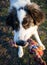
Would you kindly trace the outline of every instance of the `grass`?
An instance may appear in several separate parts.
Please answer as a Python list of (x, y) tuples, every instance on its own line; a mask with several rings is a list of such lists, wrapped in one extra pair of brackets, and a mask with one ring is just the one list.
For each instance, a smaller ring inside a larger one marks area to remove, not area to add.
[(43, 10), (47, 15), (47, 9), (45, 8), (43, 8)]

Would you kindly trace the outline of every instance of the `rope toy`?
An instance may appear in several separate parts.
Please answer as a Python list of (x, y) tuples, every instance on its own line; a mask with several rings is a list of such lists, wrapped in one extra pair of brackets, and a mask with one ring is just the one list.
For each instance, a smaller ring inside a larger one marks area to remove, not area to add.
[(28, 40), (29, 44), (29, 53), (34, 55), (33, 56), (33, 57), (36, 63), (38, 63), (40, 65), (46, 65), (46, 63), (42, 58), (42, 57), (44, 53), (43, 48), (40, 46), (37, 45), (39, 44), (35, 41), (31, 39)]
[[(27, 44), (20, 45), (19, 43), (18, 46), (15, 42), (14, 43), (12, 39), (10, 42), (10, 45), (13, 47), (19, 48), (17, 47), (22, 46), (21, 48), (24, 47), (24, 48), (28, 46), (29, 50), (29, 53), (34, 55), (33, 56), (33, 57), (36, 63), (37, 61), (39, 65), (46, 65), (46, 62), (41, 58), (43, 55), (44, 54), (43, 49), (42, 47), (38, 45), (38, 44), (35, 40), (29, 39), (28, 39), (26, 43)], [(19, 53), (19, 55), (20, 55), (20, 54)]]
[(37, 56), (38, 54), (38, 58), (40, 56), (43, 56), (44, 52), (43, 53), (43, 48), (40, 46), (39, 46), (37, 42), (31, 39), (28, 40), (29, 44), (29, 51), (31, 54), (36, 53)]

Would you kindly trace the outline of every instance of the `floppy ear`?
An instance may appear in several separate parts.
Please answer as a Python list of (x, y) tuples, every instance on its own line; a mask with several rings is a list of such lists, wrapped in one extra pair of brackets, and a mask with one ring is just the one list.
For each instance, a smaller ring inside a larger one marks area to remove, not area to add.
[(16, 8), (13, 8), (9, 14), (6, 19), (6, 25), (9, 26), (11, 26), (14, 30), (14, 24), (16, 20), (17, 22), (17, 13)]
[[(44, 22), (45, 17), (43, 12), (42, 12), (37, 4), (33, 5), (27, 5), (25, 9), (29, 15), (33, 18), (34, 24), (37, 25), (35, 24), (39, 25)], [(35, 5), (36, 5), (36, 6), (35, 7)]]
[(6, 25), (12, 27), (13, 30), (14, 28), (14, 22), (13, 15), (11, 14), (9, 14), (6, 19)]
[(34, 24), (40, 25), (41, 24), (44, 22), (44, 14), (41, 10), (33, 9), (31, 11), (31, 17), (33, 18)]
[(13, 28), (13, 15), (11, 14), (9, 14), (6, 19), (6, 25), (8, 26), (12, 26)]

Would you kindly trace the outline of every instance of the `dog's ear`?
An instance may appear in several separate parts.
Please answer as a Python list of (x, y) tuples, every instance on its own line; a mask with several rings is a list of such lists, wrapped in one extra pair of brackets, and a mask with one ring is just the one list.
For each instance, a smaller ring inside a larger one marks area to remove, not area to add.
[(7, 26), (11, 26), (13, 29), (13, 16), (14, 15), (10, 14), (6, 17), (6, 24)]
[(17, 17), (17, 13), (16, 8), (13, 8), (6, 18), (6, 24), (7, 26), (11, 26), (12, 28), (13, 30), (14, 28), (14, 23), (18, 20)]
[(32, 5), (27, 5), (25, 9), (29, 15), (33, 18), (34, 22), (34, 24), (40, 25), (40, 24), (44, 22), (45, 16), (43, 12), (41, 10), (38, 5), (33, 3)]
[(34, 24), (39, 25), (43, 23), (44, 21), (44, 17), (45, 19), (44, 14), (41, 10), (33, 9), (31, 11), (31, 17), (33, 18)]

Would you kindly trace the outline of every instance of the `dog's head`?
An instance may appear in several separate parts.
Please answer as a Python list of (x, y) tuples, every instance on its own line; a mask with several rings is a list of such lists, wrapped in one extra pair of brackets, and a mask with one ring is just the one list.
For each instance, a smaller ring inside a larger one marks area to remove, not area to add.
[(41, 24), (44, 20), (44, 16), (43, 12), (42, 12), (37, 4), (33, 3), (32, 4), (24, 6), (25, 7), (20, 7), (17, 11), (17, 9), (13, 7), (6, 20), (6, 24), (10, 26), (11, 26), (14, 31), (14, 41), (16, 42), (23, 41), (24, 44), (24, 40), (25, 41), (31, 37), (31, 35), (33, 35), (35, 30), (37, 30), (37, 26)]

